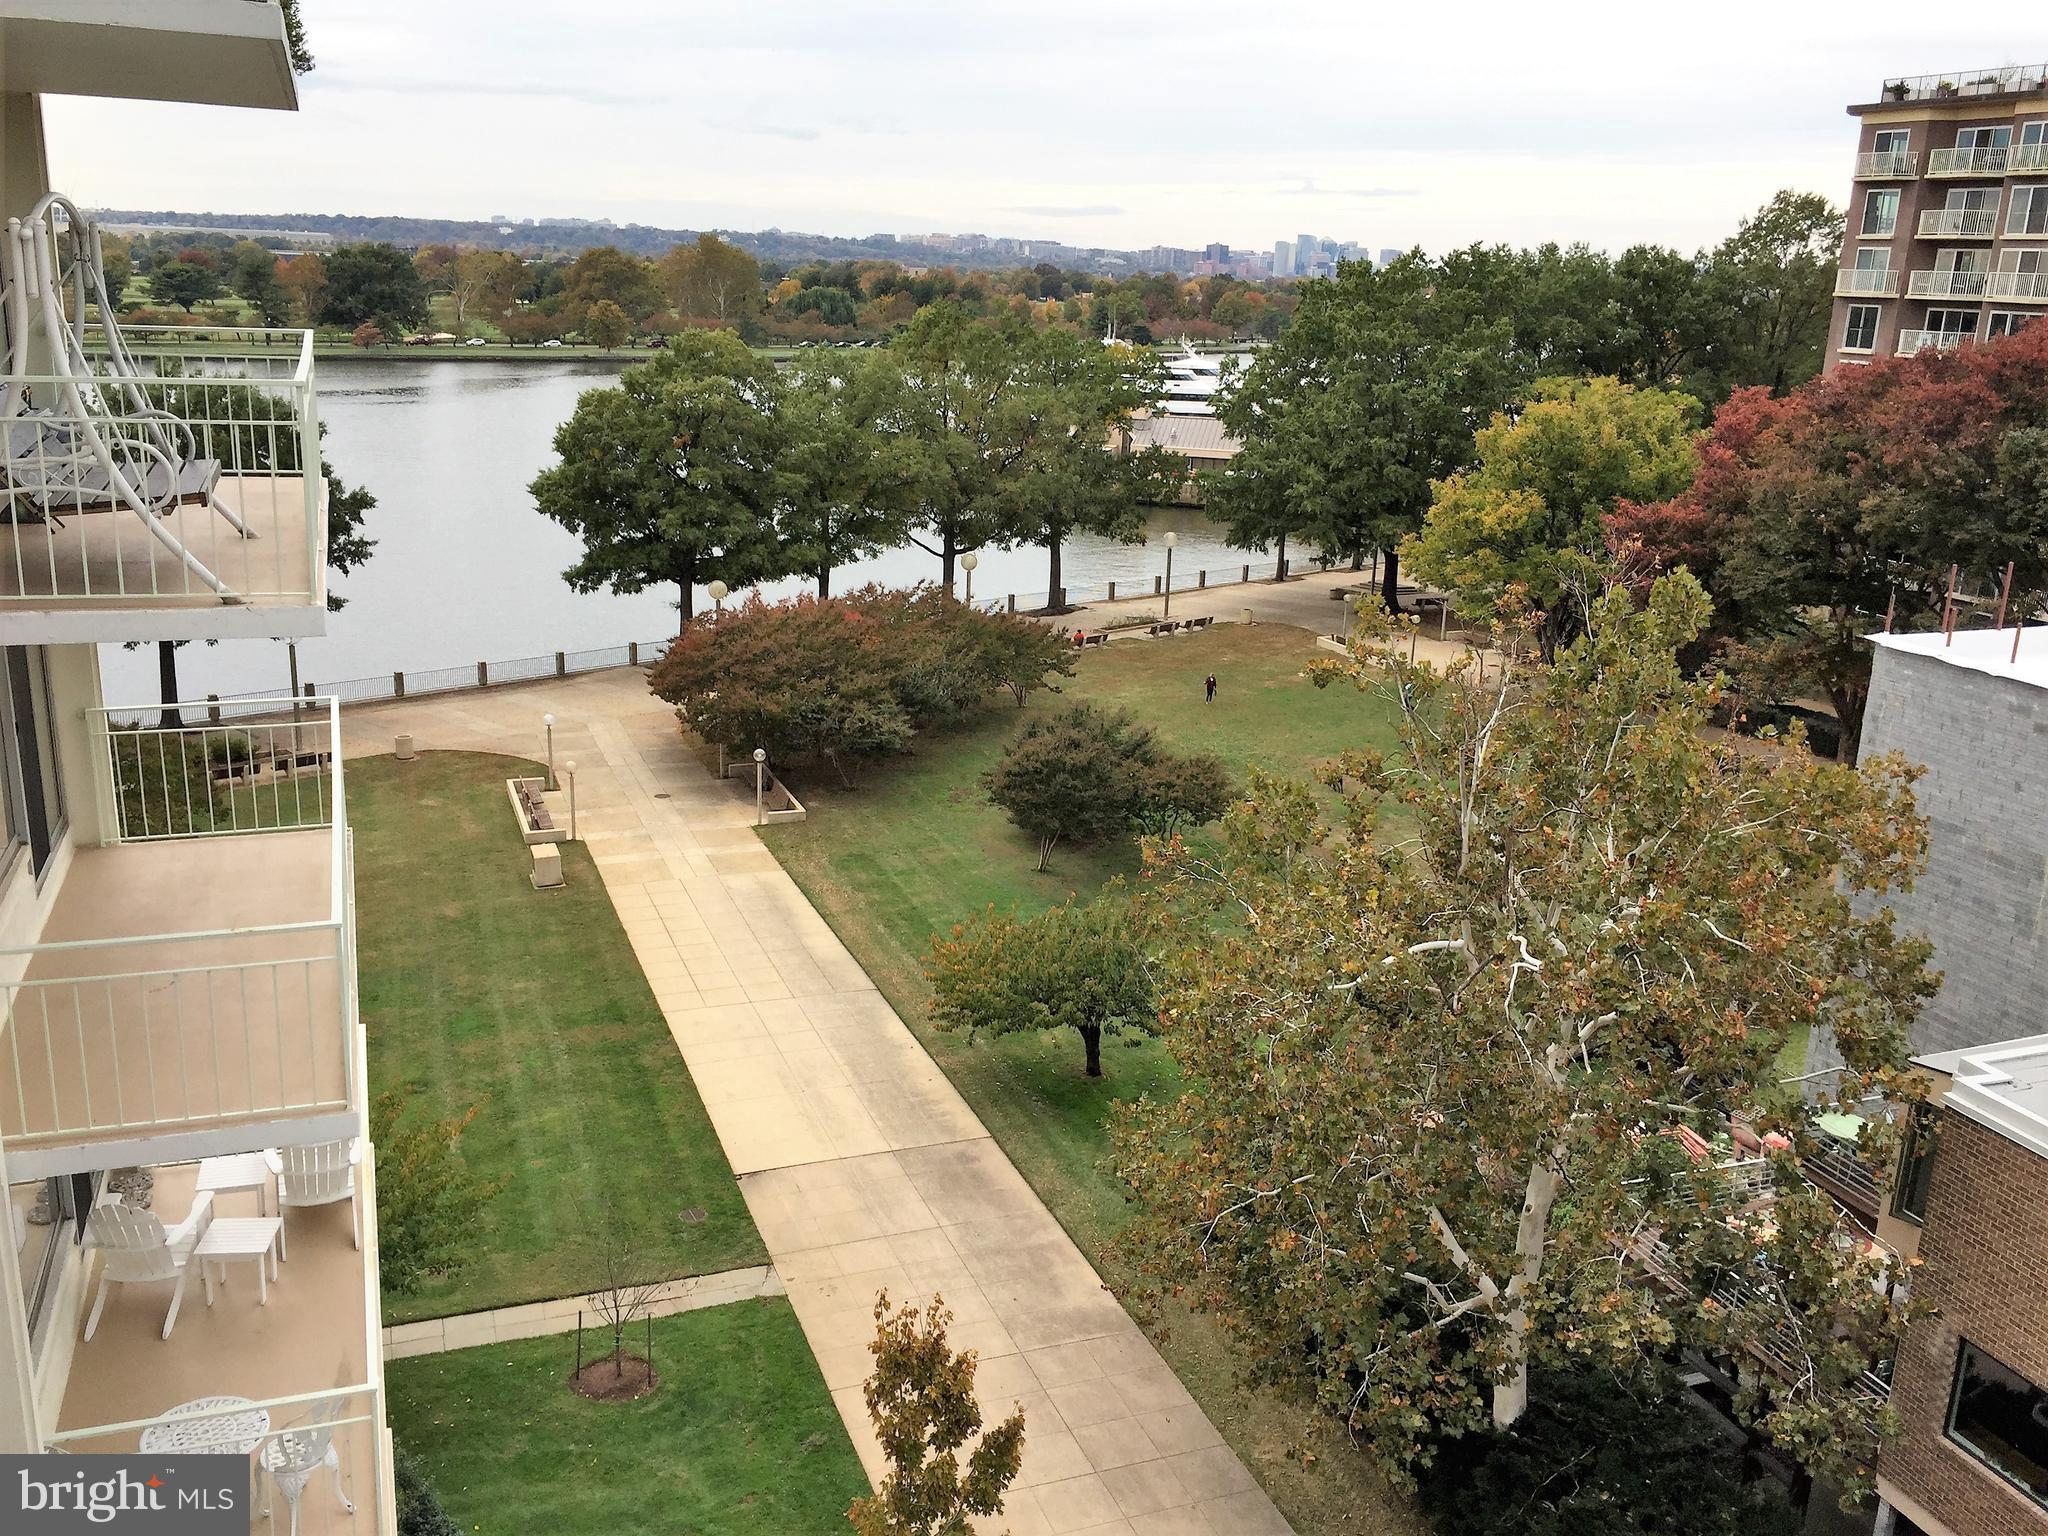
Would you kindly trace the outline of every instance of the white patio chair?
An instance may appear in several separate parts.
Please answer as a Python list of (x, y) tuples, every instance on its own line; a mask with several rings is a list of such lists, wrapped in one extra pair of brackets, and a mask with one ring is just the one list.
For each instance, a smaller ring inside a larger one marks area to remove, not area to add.
[(83, 1335), (88, 1342), (94, 1335), (112, 1284), (176, 1281), (161, 1336), (168, 1340), (178, 1315), (188, 1276), (190, 1256), (212, 1220), (212, 1195), (202, 1192), (184, 1220), (168, 1230), (154, 1213), (130, 1208), (115, 1198), (102, 1201), (88, 1215), (88, 1232), (92, 1245), (102, 1253), (101, 1280)]
[[(356, 1168), (360, 1161), (360, 1146), (354, 1138), (344, 1141), (277, 1148), (264, 1154), (277, 1180), (280, 1216), (291, 1207), (313, 1207), (349, 1200), (356, 1248), (361, 1249), (361, 1215), (357, 1199)], [(288, 1258), (283, 1228), (279, 1236), (280, 1256)]]
[(338, 1451), (334, 1443), (334, 1421), (340, 1416), (346, 1401), (339, 1396), (320, 1406), (297, 1425), (272, 1438), (262, 1449), (261, 1461), (290, 1509), (290, 1533), (297, 1535), (301, 1500), (313, 1476), (323, 1465), (330, 1471), (336, 1497), (342, 1509), (352, 1516), (356, 1508), (343, 1489)]

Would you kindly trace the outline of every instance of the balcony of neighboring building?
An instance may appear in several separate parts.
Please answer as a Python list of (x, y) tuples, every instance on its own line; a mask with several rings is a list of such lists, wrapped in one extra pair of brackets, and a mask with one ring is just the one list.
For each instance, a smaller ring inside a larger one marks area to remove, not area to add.
[[(249, 1467), (249, 1530), (315, 1536), (393, 1536), (378, 1306), (373, 1159), (364, 1151), (356, 1167), (356, 1199), (280, 1210), (274, 1186), (214, 1193), (207, 1207), (208, 1231), (281, 1217), (284, 1254), (276, 1261), (242, 1259), (215, 1264), (210, 1300), (204, 1275), (188, 1273), (168, 1337), (163, 1330), (178, 1283), (172, 1279), (111, 1284), (90, 1338), (78, 1338), (45, 1449), (74, 1453), (125, 1453), (172, 1448), (233, 1453)], [(185, 1163), (150, 1166), (149, 1213), (173, 1231), (194, 1212), (200, 1168)], [(80, 1304), (88, 1314), (100, 1285), (103, 1262), (88, 1240)], [(309, 1461), (315, 1468), (299, 1492), (296, 1522), (286, 1493), (292, 1470)], [(259, 1288), (258, 1263), (276, 1271)]]
[(1877, 298), (1896, 298), (1899, 291), (1899, 274), (1888, 267), (1844, 267), (1839, 270), (1834, 292), (1837, 297)]
[(1886, 149), (1862, 152), (1857, 156), (1855, 176), (1860, 180), (1897, 180), (1912, 179), (1918, 175), (1920, 158), (1918, 153), (1909, 149)]
[(1926, 209), (1918, 216), (1917, 235), (1924, 239), (1947, 238), (1978, 239), (1994, 239), (1998, 232), (1998, 216), (1996, 208), (1944, 208)]
[(1927, 176), (1933, 179), (1976, 178), (2001, 178), (2018, 168), (2014, 165), (2015, 149), (2008, 145), (1975, 145), (1933, 149), (1928, 153)]
[(2027, 271), (2001, 268), (1988, 273), (1986, 294), (1990, 299), (2030, 304), (2048, 304), (2048, 271)]
[(8, 92), (158, 100), (289, 110), (298, 105), (283, 12), (275, 0), (0, 0), (0, 88)]
[(1990, 274), (1987, 270), (1958, 267), (1913, 271), (1908, 278), (1907, 295), (1913, 298), (1946, 299), (1957, 298), (1980, 299), (1986, 295)]
[(157, 708), (92, 712), (99, 827), (74, 827), (76, 846), (35, 942), (0, 954), (0, 1128), (11, 1178), (26, 1179), (342, 1138), (362, 1111), (360, 1026), (355, 1015), (348, 838), (333, 701), (278, 703), (215, 724), (202, 706), (186, 706), (184, 726), (156, 724)]
[(0, 642), (25, 644), (166, 639), (283, 638), (322, 634), (326, 619), (327, 497), (320, 465), (311, 332), (131, 329), (107, 336), (63, 365), (42, 361), (9, 373), (0, 422)]
[(1897, 356), (1912, 356), (1924, 350), (1946, 351), (1957, 348), (1975, 339), (1973, 333), (1954, 330), (1912, 328), (1899, 330), (1895, 350)]
[(1988, 99), (2048, 94), (2048, 64), (2038, 65), (2005, 65), (1907, 77), (1887, 78), (1873, 107), (1951, 103), (1977, 105)]

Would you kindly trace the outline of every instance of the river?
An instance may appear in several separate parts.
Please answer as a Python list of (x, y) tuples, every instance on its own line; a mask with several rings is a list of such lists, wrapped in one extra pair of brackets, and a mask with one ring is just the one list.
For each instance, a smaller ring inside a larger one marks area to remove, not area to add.
[[(377, 549), (367, 564), (334, 584), (348, 605), (329, 616), (326, 636), (299, 642), (300, 677), (318, 687), (360, 678), (652, 641), (673, 635), (677, 611), (667, 589), (629, 596), (572, 593), (560, 574), (579, 554), (576, 538), (535, 511), (526, 485), (552, 458), (552, 431), (571, 414), (580, 391), (614, 381), (617, 369), (594, 363), (403, 361), (322, 360), (317, 367), (327, 455), (345, 481), (367, 485), (379, 501), (366, 523)], [(1163, 532), (1178, 531), (1174, 584), (1193, 584), (1198, 569), (1232, 573), (1255, 556), (1232, 550), (1200, 512), (1160, 507), (1149, 516), (1145, 545), (1123, 545), (1093, 537), (1070, 539), (1063, 559), (1067, 586), (1076, 595), (1110, 580), (1146, 587), (1164, 568)], [(231, 641), (179, 650), (180, 690), (187, 698), (286, 689), (287, 647), (274, 641)], [(976, 599), (1041, 594), (1046, 582), (1046, 551), (1029, 547), (982, 551), (974, 582)], [(104, 647), (101, 658), (109, 704), (143, 703), (158, 696), (155, 648)], [(937, 559), (907, 545), (834, 573), (835, 592), (870, 581), (899, 586), (939, 578)], [(771, 597), (805, 590), (808, 583), (795, 578), (762, 588)]]

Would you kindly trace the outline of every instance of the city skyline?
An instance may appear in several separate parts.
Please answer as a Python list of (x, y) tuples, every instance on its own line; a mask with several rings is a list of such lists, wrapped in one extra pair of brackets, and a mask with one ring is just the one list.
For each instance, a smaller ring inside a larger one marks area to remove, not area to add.
[[(1746, 2), (1685, 41), (1685, 70), (1669, 69), (1678, 26), (1602, 4), (1614, 23), (1563, 32), (1541, 18), (1496, 5), (1472, 15), (1350, 19), (1322, 7), (1283, 5), (1257, 18), (1201, 2), (1147, 48), (1142, 76), (1120, 55), (1071, 48), (1090, 13), (1058, 5), (1021, 30), (1009, 18), (928, 7), (909, 13), (783, 6), (774, 14), (695, 17), (687, 29), (653, 0), (603, 0), (566, 33), (552, 7), (462, 1), (394, 18), (377, 0), (314, 0), (305, 17), (318, 68), (300, 83), (305, 112), (244, 122), (227, 109), (120, 102), (53, 101), (52, 168), (56, 181), (97, 206), (331, 210), (473, 218), (551, 214), (700, 228), (797, 229), (837, 236), (958, 228), (1086, 246), (1267, 249), (1305, 226), (1438, 251), (1472, 242), (1711, 245), (1782, 186), (1839, 196), (1840, 103), (1870, 96), (1887, 73), (2048, 57), (2048, 33), (1979, 11), (1935, 35), (1901, 6), (1841, 26), (1837, 6), (1796, 13)], [(136, 157), (134, 145), (158, 134), (199, 143), (237, 132), (233, 156)]]

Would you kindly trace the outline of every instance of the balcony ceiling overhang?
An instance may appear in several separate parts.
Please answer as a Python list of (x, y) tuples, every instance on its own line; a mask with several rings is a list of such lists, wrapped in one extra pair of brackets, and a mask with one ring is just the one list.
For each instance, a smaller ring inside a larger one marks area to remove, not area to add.
[(270, 0), (0, 0), (0, 89), (11, 92), (171, 101), (295, 111), (299, 100), (286, 46), (282, 9)]

